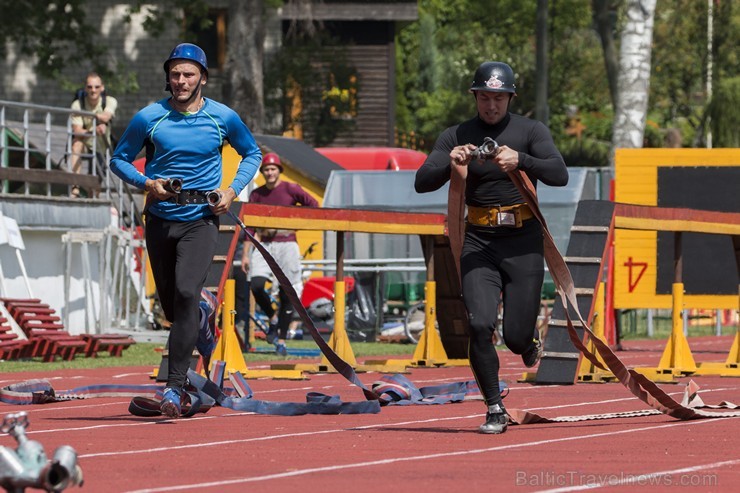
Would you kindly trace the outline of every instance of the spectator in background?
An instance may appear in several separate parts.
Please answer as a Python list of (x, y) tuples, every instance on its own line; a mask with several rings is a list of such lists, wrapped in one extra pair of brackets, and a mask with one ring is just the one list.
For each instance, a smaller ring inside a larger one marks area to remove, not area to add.
[[(91, 72), (86, 76), (84, 90), (78, 91), (77, 96), (71, 105), (71, 109), (91, 112), (96, 114), (96, 118), (75, 114), (71, 118), (71, 123), (73, 134), (71, 162), (71, 171), (76, 174), (80, 174), (81, 166), (81, 154), (93, 152), (93, 139), (97, 139), (95, 147), (95, 152), (104, 155), (107, 150), (113, 151), (111, 132), (111, 124), (118, 106), (117, 100), (113, 97), (106, 94), (105, 88), (102, 78), (96, 72)], [(72, 196), (80, 196), (79, 186), (73, 186), (72, 191)]]
[(676, 128), (670, 128), (666, 130), (664, 137), (663, 147), (670, 148), (682, 148), (682, 135), (680, 129)]
[[(248, 277), (251, 290), (257, 303), (270, 320), (269, 329), (266, 335), (268, 343), (275, 344), (277, 354), (287, 355), (285, 341), (294, 312), (294, 308), (283, 289), (279, 289), (279, 309), (277, 313), (264, 286), (272, 277), (271, 270), (260, 253), (254, 251), (252, 243), (245, 243), (242, 255), (242, 268)], [(260, 170), (266, 183), (252, 191), (249, 198), (250, 202), (270, 205), (318, 207), (318, 202), (299, 185), (281, 180), (283, 166), (278, 155), (274, 153), (269, 153), (264, 156)], [(303, 288), (300, 250), (296, 239), (295, 230), (260, 229), (255, 232), (256, 238), (261, 241), (285, 273), (300, 298)]]
[(246, 273), (242, 267), (242, 252), (249, 242), (244, 232), (240, 231), (236, 249), (234, 253), (231, 275), (235, 282), (235, 307), (236, 313), (234, 321), (236, 329), (244, 344), (242, 348), (244, 352), (249, 349), (249, 313), (250, 309), (249, 290), (249, 283)]

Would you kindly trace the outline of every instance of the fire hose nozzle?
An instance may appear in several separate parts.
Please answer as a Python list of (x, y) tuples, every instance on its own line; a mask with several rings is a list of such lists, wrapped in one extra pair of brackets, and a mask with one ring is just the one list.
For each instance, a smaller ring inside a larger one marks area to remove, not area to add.
[(482, 145), (473, 150), (471, 154), (474, 158), (483, 159), (490, 159), (496, 156), (499, 151), (500, 147), (496, 141), (489, 137), (485, 137)]

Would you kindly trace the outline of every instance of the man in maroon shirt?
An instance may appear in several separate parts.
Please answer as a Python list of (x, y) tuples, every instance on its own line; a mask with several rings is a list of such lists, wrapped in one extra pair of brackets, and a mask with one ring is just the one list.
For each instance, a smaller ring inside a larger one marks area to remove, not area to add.
[[(265, 288), (266, 281), (272, 280), (272, 272), (260, 253), (253, 250), (251, 243), (246, 243), (242, 255), (242, 267), (250, 280), (250, 288), (257, 303), (270, 320), (270, 328), (266, 335), (268, 343), (275, 343), (277, 353), (283, 355), (287, 354), (285, 343), (290, 323), (293, 317), (294, 309), (283, 289), (279, 289), (279, 310), (276, 311)], [(299, 185), (281, 180), (283, 169), (279, 156), (274, 153), (268, 153), (264, 156), (260, 170), (266, 183), (252, 191), (249, 197), (250, 202), (270, 205), (289, 206), (302, 205), (300, 206), (318, 207), (318, 202)], [(254, 233), (275, 259), (285, 273), (300, 298), (303, 288), (303, 282), (301, 274), (301, 258), (295, 232), (291, 230), (261, 229)]]

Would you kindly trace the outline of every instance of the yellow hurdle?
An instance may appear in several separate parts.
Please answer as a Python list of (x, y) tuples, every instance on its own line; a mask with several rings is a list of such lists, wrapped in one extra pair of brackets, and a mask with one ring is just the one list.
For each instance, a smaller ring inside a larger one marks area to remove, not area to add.
[(727, 359), (725, 363), (727, 367), (732, 368), (740, 368), (740, 331), (736, 330), (735, 337)]
[(634, 370), (644, 375), (655, 382), (671, 382), (676, 376), (688, 375), (696, 372), (697, 367), (683, 331), (684, 285), (680, 281), (672, 284), (672, 331), (657, 367), (634, 368)]
[[(328, 343), (333, 351), (357, 371), (367, 371), (363, 365), (358, 365), (346, 331), (345, 319), (346, 305), (346, 285), (345, 281), (335, 281), (334, 304), (335, 308), (334, 321), (334, 327)], [(336, 370), (323, 353), (319, 364), (305, 363), (294, 364), (278, 363), (272, 364), (271, 368), (275, 370), (290, 370), (301, 371), (311, 373), (334, 373)], [(394, 371), (399, 368), (393, 368)]]
[(687, 340), (683, 330), (683, 304), (684, 287), (683, 283), (674, 283), (672, 287), (673, 302), (672, 313), (672, 332), (667, 345), (663, 353), (658, 366), (659, 371), (667, 372), (669, 369), (675, 374), (689, 374), (695, 372), (697, 368)]
[(235, 314), (235, 282), (232, 278), (226, 281), (224, 292), (224, 300), (222, 305), (221, 328), (221, 334), (213, 354), (210, 360), (223, 360), (226, 364), (225, 371), (230, 372), (238, 372), (243, 373), (247, 371), (247, 366), (242, 353), (236, 333), (234, 324)]
[(468, 359), (449, 359), (444, 348), (437, 328), (436, 309), (436, 283), (428, 280), (425, 284), (425, 320), (424, 327), (411, 359), (368, 360), (365, 364), (366, 368), (375, 367), (395, 367), (403, 369), (407, 367), (426, 368), (446, 366), (468, 366)]
[(436, 283), (432, 281), (425, 282), (425, 326), (419, 341), (410, 362), (410, 366), (415, 367), (452, 366), (469, 366), (468, 359), (449, 359), (442, 343), (440, 335), (437, 329), (436, 306)]
[(249, 370), (245, 361), (236, 333), (234, 321), (236, 313), (235, 306), (235, 280), (229, 278), (225, 284), (221, 320), (222, 332), (210, 361), (221, 360), (225, 362), (225, 372), (240, 372), (247, 378), (306, 379), (302, 372), (294, 370)]
[(698, 367), (696, 375), (719, 375), (725, 377), (740, 377), (740, 328), (736, 328), (735, 336), (728, 355), (724, 363), (704, 362), (698, 363)]
[[(346, 284), (344, 280), (335, 282), (335, 319), (334, 328), (330, 337), (328, 344), (336, 354), (354, 368), (357, 368), (357, 362), (346, 331), (345, 319), (346, 307)], [(322, 354), (321, 366), (331, 367), (331, 365), (326, 357)]]
[[(578, 376), (578, 382), (595, 383), (603, 383), (617, 379), (612, 372), (599, 368), (586, 358), (581, 358), (581, 361)], [(601, 282), (598, 287), (595, 295), (594, 306), (594, 315), (591, 327), (594, 333), (601, 341), (605, 341), (604, 335), (605, 301), (604, 297), (605, 289), (605, 283)], [(596, 355), (598, 361), (606, 366), (602, 357), (595, 349), (595, 344), (590, 338), (587, 344), (588, 350)]]

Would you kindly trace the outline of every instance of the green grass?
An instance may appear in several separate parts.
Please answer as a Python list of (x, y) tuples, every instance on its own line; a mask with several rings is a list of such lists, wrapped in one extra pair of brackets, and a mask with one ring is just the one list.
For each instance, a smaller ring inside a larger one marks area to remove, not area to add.
[[(50, 363), (41, 362), (41, 357), (18, 361), (1, 361), (0, 366), (0, 371), (5, 373), (18, 372), (45, 371), (53, 371), (63, 369), (89, 369), (109, 367), (148, 366), (158, 367), (161, 360), (161, 344), (143, 343), (137, 343), (124, 350), (122, 357), (110, 357), (107, 352), (103, 352), (96, 358), (87, 358), (83, 356), (78, 356), (72, 361), (57, 361)], [(356, 357), (412, 355), (415, 346), (407, 344), (369, 343), (352, 342), (351, 346)], [(244, 353), (245, 359), (248, 366), (251, 362), (280, 361), (287, 359), (299, 359), (292, 356), (282, 357), (273, 353)], [(319, 347), (311, 340), (292, 340), (288, 342), (288, 347), (296, 348), (315, 349)], [(256, 347), (272, 347), (261, 341), (257, 341)], [(316, 358), (301, 358), (307, 360), (318, 360)]]
[[(96, 358), (77, 357), (72, 361), (58, 361), (51, 363), (43, 363), (40, 358), (18, 361), (0, 361), (0, 372), (54, 371), (61, 369), (81, 369), (111, 367), (147, 366), (158, 367), (161, 360), (161, 345), (149, 343), (138, 343), (125, 350), (121, 358), (111, 357), (106, 353), (102, 353)], [(351, 346), (356, 357), (381, 356), (411, 356), (416, 346), (411, 344), (352, 342)], [(647, 339), (647, 319), (645, 310), (639, 310), (622, 314), (622, 340)], [(273, 353), (245, 353), (245, 360), (248, 365), (255, 362), (264, 362), (300, 359), (306, 361), (315, 361), (319, 357), (299, 358), (292, 356), (285, 358)], [(671, 331), (671, 319), (659, 311), (654, 318), (654, 339), (668, 339)], [(689, 328), (689, 336), (715, 335), (715, 325), (704, 325), (692, 324)], [(288, 346), (293, 348), (316, 349), (317, 345), (311, 340), (290, 340)], [(723, 326), (722, 331), (723, 335), (734, 335), (738, 327), (734, 326)], [(261, 348), (271, 347), (263, 341), (257, 341), (256, 347)]]
[[(352, 349), (356, 357), (379, 356), (391, 356), (406, 355), (411, 356), (416, 345), (393, 343), (350, 342)], [(248, 363), (251, 361), (272, 361), (286, 359), (274, 354), (266, 353), (245, 353), (245, 359)], [(290, 340), (287, 345), (289, 348), (304, 349), (319, 349), (313, 340)], [(261, 348), (274, 347), (267, 344), (263, 341), (258, 341), (254, 347)], [(289, 356), (290, 359), (299, 359), (294, 357)], [(302, 358), (305, 359), (316, 359), (314, 358)]]
[(161, 359), (161, 352), (156, 351), (161, 345), (149, 343), (137, 343), (124, 350), (122, 357), (110, 357), (107, 352), (101, 352), (97, 358), (88, 358), (78, 355), (73, 361), (62, 361), (58, 359), (54, 362), (46, 363), (39, 358), (35, 358), (13, 361), (3, 361), (0, 365), (0, 370), (4, 373), (34, 371), (53, 371), (61, 369), (84, 369), (110, 367), (120, 367), (150, 365), (158, 365)]

